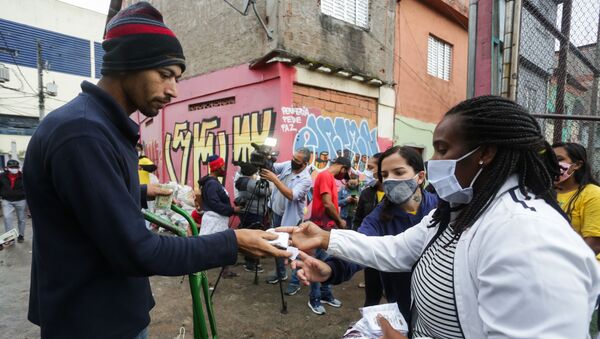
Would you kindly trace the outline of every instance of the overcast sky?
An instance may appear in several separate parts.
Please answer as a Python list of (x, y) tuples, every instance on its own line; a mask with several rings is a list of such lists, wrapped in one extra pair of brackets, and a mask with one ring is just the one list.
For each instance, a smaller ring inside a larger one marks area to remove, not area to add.
[(58, 0), (67, 3), (77, 6), (95, 11), (106, 15), (108, 13), (108, 9), (110, 4), (110, 0)]
[[(600, 1), (596, 0), (573, 0), (573, 5), (571, 17), (571, 37), (573, 44), (577, 46), (595, 43), (597, 38), (597, 34), (600, 6)], [(557, 20), (557, 27), (560, 27), (562, 12), (562, 5), (559, 4)]]

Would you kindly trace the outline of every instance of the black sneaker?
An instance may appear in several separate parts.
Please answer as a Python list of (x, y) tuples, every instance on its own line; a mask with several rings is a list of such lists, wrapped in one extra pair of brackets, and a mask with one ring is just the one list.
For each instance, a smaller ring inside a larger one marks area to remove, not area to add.
[(23, 235), (19, 235), (17, 239), (18, 244), (19, 243), (23, 243), (24, 241), (24, 237)]
[(300, 286), (293, 285), (289, 284), (291, 285), (288, 285), (284, 293), (289, 296), (293, 296), (293, 295), (297, 294), (300, 289)]
[(256, 266), (244, 265), (244, 270), (248, 272), (256, 272), (260, 273), (264, 272), (263, 266), (259, 264), (256, 268)]
[[(279, 278), (277, 274), (276, 274), (267, 278), (266, 282), (270, 284), (276, 284), (279, 282)], [(285, 281), (289, 278), (288, 277), (287, 274), (280, 280)]]

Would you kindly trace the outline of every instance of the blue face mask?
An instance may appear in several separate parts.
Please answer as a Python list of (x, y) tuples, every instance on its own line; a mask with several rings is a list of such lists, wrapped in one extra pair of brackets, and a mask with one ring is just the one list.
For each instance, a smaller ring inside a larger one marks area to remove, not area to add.
[(385, 194), (386, 198), (395, 204), (399, 205), (403, 204), (408, 201), (418, 188), (418, 184), (416, 180), (417, 174), (415, 177), (408, 179), (385, 179), (383, 182), (383, 187)]
[(473, 191), (472, 187), (476, 180), (483, 170), (483, 167), (481, 167), (467, 188), (462, 188), (455, 175), (456, 164), (460, 161), (474, 154), (479, 148), (478, 147), (456, 160), (429, 160), (427, 164), (427, 176), (429, 181), (435, 189), (438, 196), (443, 200), (453, 204), (467, 204), (473, 199)]

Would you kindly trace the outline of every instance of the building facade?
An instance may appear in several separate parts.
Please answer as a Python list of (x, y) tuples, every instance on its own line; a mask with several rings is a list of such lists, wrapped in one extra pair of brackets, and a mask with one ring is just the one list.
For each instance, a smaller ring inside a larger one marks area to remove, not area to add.
[(433, 154), (432, 145), (433, 130), (445, 112), (459, 102), (466, 99), (467, 83), (468, 19), (468, 1), (432, 0), (401, 0), (396, 8), (394, 78), (396, 94), (394, 143), (413, 146), (422, 151), (426, 160)]
[(393, 61), (395, 0), (378, 1), (358, 0), (332, 1), (261, 1), (256, 3), (257, 17), (253, 9), (231, 8), (241, 5), (242, 1), (231, 1), (232, 7), (223, 1), (150, 1), (161, 10), (167, 24), (181, 40), (188, 64), (184, 78), (179, 84), (179, 95), (156, 117), (150, 120), (138, 115), (146, 154), (158, 164), (160, 181), (172, 181), (192, 185), (207, 172), (207, 156), (219, 153), (226, 161), (228, 174), (225, 179), (227, 189), (232, 191), (233, 161), (247, 161), (253, 149), (251, 143), (262, 144), (267, 137), (277, 138), (280, 161), (289, 160), (296, 148), (308, 147), (312, 152), (311, 164), (315, 174), (329, 165), (329, 161), (342, 154), (352, 158), (354, 168), (362, 172), (370, 156), (392, 145), (395, 102), (395, 93), (393, 89)]
[(42, 82), (44, 89), (44, 115), (72, 99), (81, 91), (80, 83), (85, 80), (95, 82), (99, 79), (102, 54), (101, 43), (106, 16), (102, 14), (55, 0), (43, 0), (21, 1), (0, 0), (2, 11), (0, 15), (0, 74), (5, 74), (0, 79), (0, 163), (12, 158), (23, 159), (30, 138), (40, 118), (38, 56), (38, 48), (41, 54)]

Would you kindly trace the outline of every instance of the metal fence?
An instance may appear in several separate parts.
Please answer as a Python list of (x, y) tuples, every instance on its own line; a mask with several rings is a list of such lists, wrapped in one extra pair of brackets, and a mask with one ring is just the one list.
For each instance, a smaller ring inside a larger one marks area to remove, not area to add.
[(520, 0), (520, 29), (518, 35), (518, 74), (516, 86), (516, 100), (539, 117), (539, 121), (549, 142), (565, 141), (576, 142), (586, 146), (596, 177), (600, 174), (600, 119), (598, 89), (600, 82), (600, 0)]

